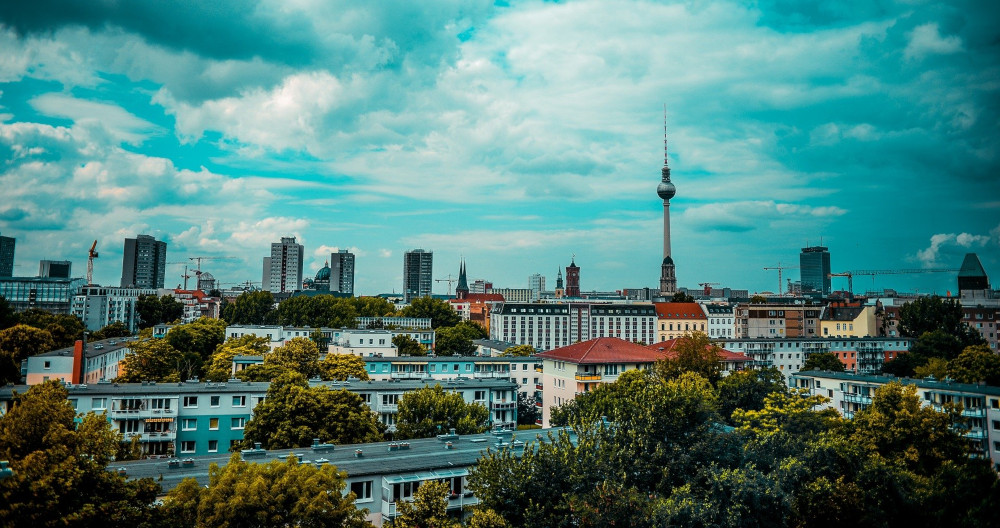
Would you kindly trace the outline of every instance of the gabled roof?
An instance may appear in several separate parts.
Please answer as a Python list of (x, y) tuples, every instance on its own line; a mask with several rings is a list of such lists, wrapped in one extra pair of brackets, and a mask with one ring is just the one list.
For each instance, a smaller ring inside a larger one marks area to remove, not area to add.
[[(667, 358), (673, 358), (677, 356), (677, 352), (675, 349), (680, 339), (685, 338), (675, 338), (646, 346), (650, 349), (662, 354)], [(744, 354), (723, 349), (720, 345), (718, 348), (718, 356), (721, 361), (745, 362), (751, 359)], [(711, 350), (711, 345), (705, 347)]]
[(859, 317), (866, 309), (866, 307), (856, 307), (852, 306), (842, 307), (835, 307), (831, 306), (826, 309), (821, 319), (825, 321), (853, 321)]
[(614, 337), (603, 337), (536, 354), (538, 358), (571, 362), (577, 364), (639, 363), (651, 363), (662, 358), (663, 354), (637, 344)]
[(662, 303), (654, 303), (657, 317), (663, 319), (686, 319), (690, 320), (705, 319), (706, 315), (702, 308), (698, 303), (674, 302), (664, 302)]

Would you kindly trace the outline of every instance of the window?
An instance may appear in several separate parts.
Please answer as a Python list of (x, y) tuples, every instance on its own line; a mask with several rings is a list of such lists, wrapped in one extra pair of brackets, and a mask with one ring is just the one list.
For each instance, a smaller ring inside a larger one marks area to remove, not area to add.
[(92, 398), (92, 410), (103, 410), (107, 408), (107, 398)]
[(208, 452), (209, 452), (213, 453), (218, 452), (218, 440), (209, 440), (208, 443)]
[(71, 404), (74, 409), (78, 409), (78, 399), (69, 399), (69, 403)]
[(382, 394), (382, 405), (394, 405), (398, 404), (399, 399), (400, 395), (398, 394)]
[(246, 396), (232, 396), (232, 403), (233, 407), (246, 407)]
[(486, 398), (486, 391), (484, 390), (478, 390), (474, 392), (474, 400), (479, 401), (485, 400)]
[(992, 420), (992, 428), (995, 430), (1000, 430), (1000, 420)]
[(210, 417), (209, 429), (212, 430), (218, 430), (219, 426), (219, 418), (215, 417), (211, 418)]
[(210, 399), (210, 405), (213, 407), (219, 407), (220, 403), (220, 396), (211, 396)]
[(355, 502), (372, 501), (372, 481), (367, 481), (353, 482), (350, 487), (350, 491), (355, 494), (356, 497)]
[(49, 361), (44, 361), (43, 367), (45, 368), (43, 369), (50, 369), (51, 367), (51, 362)]
[(198, 406), (198, 396), (185, 396), (183, 399), (183, 406), (186, 408), (192, 408)]
[(453, 369), (455, 372), (459, 371), (459, 365), (457, 364), (455, 364)]
[(187, 431), (196, 430), (197, 426), (197, 420), (193, 418), (186, 418), (182, 420), (182, 430)]
[(244, 429), (246, 422), (246, 417), (234, 417), (231, 421), (231, 429)]
[(195, 450), (195, 441), (181, 441), (181, 453), (193, 453)]
[(528, 365), (525, 363), (526, 364), (522, 364), (522, 370), (527, 370)]

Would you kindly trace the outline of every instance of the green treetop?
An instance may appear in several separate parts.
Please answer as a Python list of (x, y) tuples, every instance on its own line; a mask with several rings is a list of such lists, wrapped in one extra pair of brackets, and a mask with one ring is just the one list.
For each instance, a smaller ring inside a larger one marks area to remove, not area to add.
[(439, 384), (432, 387), (426, 387), (405, 393), (400, 400), (398, 406), (396, 437), (402, 439), (431, 437), (445, 432), (454, 427), (458, 434), (473, 434), (485, 431), (490, 412), (480, 403), (465, 403), (461, 394), (445, 391)]

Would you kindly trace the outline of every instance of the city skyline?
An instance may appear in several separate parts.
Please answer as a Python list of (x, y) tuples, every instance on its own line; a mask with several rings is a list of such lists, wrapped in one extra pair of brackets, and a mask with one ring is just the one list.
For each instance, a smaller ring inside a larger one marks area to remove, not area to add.
[[(1000, 140), (997, 136), (1000, 64), (991, 6), (853, 2), (814, 6), (734, 2), (697, 3), (513, 2), (508, 6), (440, 2), (436, 10), (413, 5), (310, 6), (261, 1), (248, 13), (230, 5), (95, 7), (86, 13), (53, 0), (0, 7), (0, 149), (8, 162), (0, 171), (7, 198), (0, 208), (0, 234), (17, 238), (14, 275), (34, 275), (41, 259), (73, 261), (78, 274), (96, 238), (95, 282), (119, 283), (122, 241), (141, 233), (169, 243), (171, 262), (198, 256), (232, 256), (201, 266), (225, 284), (260, 280), (260, 260), (274, 240), (294, 236), (305, 248), (303, 276), (312, 278), (332, 253), (345, 248), (356, 255), (355, 292), (366, 295), (402, 290), (402, 254), (419, 246), (437, 254), (434, 280), (457, 274), (464, 255), (470, 282), (483, 278), (498, 287), (525, 287), (530, 274), (553, 275), (576, 258), (583, 291), (657, 287), (662, 257), (662, 203), (651, 192), (660, 179), (663, 104), (668, 110), (671, 178), (682, 191), (671, 202), (671, 242), (678, 287), (696, 288), (701, 281), (754, 291), (778, 291), (778, 274), (763, 267), (796, 266), (801, 247), (828, 246), (831, 270), (959, 267), (966, 252), (976, 252), (988, 274), (1000, 271)], [(890, 287), (906, 292), (957, 293), (954, 273), (855, 278), (855, 290)], [(165, 287), (182, 283), (183, 264), (167, 264)], [(832, 290), (846, 289), (846, 280), (834, 277)]]

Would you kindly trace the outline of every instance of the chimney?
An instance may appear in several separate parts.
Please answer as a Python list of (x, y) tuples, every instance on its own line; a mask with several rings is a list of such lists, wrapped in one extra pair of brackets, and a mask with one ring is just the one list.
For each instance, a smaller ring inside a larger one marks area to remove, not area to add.
[(82, 383), (82, 375), (84, 367), (84, 349), (85, 345), (83, 340), (77, 340), (74, 345), (73, 354), (73, 369), (71, 377), (71, 383), (75, 385)]

